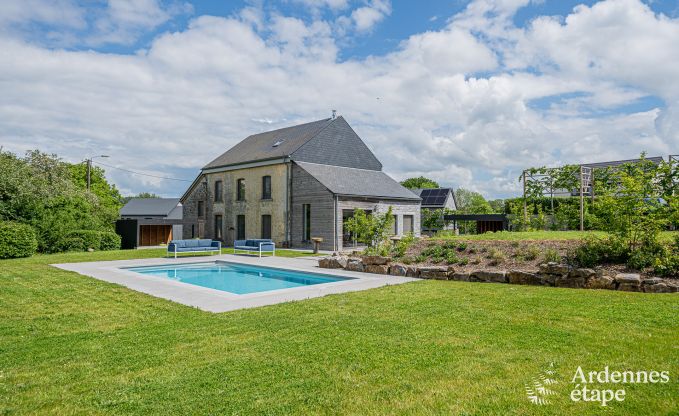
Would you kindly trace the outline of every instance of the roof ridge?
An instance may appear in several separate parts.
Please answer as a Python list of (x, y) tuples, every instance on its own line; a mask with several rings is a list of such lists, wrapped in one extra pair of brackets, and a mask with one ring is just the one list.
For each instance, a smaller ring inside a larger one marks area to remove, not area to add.
[[(303, 123), (281, 127), (276, 129), (263, 131), (251, 134), (247, 136), (243, 139), (241, 141), (247, 140), (248, 138), (264, 134), (268, 134), (277, 132), (289, 129), (297, 128), (308, 125), (325, 121), (333, 121), (329, 118), (321, 119)], [(326, 126), (320, 127), (322, 128)]]
[[(325, 129), (340, 117), (336, 118), (332, 118), (324, 119), (316, 121), (317, 122), (324, 121), (328, 121), (316, 130), (305, 139), (302, 144), (301, 144), (294, 150), (288, 153), (288, 156), (290, 156), (301, 149), (304, 146), (316, 137)], [(310, 122), (305, 124), (311, 124)], [(296, 127), (295, 125), (290, 127)], [(311, 122), (314, 123), (316, 122)]]
[(381, 172), (386, 174), (383, 170), (379, 170), (360, 168), (349, 167), (337, 165), (318, 163), (303, 161), (294, 161), (295, 163), (300, 164), (307, 164), (325, 166), (331, 166), (339, 168), (358, 170), (368, 171), (373, 172)]

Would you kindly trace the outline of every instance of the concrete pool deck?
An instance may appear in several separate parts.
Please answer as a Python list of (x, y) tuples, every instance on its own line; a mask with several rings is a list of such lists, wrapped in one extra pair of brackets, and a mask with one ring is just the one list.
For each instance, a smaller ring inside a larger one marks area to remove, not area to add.
[[(108, 282), (121, 285), (133, 290), (203, 310), (216, 313), (275, 304), (284, 302), (295, 301), (335, 294), (358, 291), (420, 280), (414, 278), (380, 275), (331, 269), (322, 269), (318, 267), (318, 257), (301, 257), (295, 258), (273, 257), (254, 257), (227, 254), (210, 256), (173, 258), (161, 258), (57, 264), (51, 266)], [(350, 280), (240, 295), (180, 282), (165, 278), (137, 273), (123, 268), (143, 266), (163, 266), (180, 264), (213, 262), (218, 260), (238, 264), (277, 268), (295, 271), (353, 278)]]

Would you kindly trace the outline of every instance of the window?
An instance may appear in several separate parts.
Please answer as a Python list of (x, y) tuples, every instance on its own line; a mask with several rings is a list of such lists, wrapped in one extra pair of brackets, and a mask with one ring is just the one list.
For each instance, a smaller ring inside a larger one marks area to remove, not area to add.
[(311, 241), (311, 215), (310, 204), (303, 204), (303, 241)]
[(220, 179), (214, 183), (215, 202), (222, 202), (223, 200), (223, 183)]
[(191, 226), (191, 238), (195, 238), (195, 226), (193, 223)]
[(199, 217), (203, 217), (204, 215), (204, 201), (198, 201), (197, 204), (197, 216)]
[(398, 217), (397, 215), (393, 215), (393, 221), (391, 225), (390, 234), (391, 235), (398, 235)]
[(414, 231), (414, 216), (412, 215), (404, 215), (403, 218), (403, 230), (404, 234), (413, 233)]
[(263, 176), (262, 181), (262, 199), (266, 200), (271, 199), (271, 176)]
[(264, 239), (271, 239), (271, 215), (262, 215), (261, 218), (261, 238)]
[(236, 193), (237, 193), (236, 197), (237, 201), (244, 201), (245, 199), (245, 180), (243, 179), (239, 179), (237, 180), (237, 184)]
[(246, 238), (245, 225), (245, 216), (243, 215), (237, 215), (237, 235), (236, 239), (240, 240), (244, 240)]
[(215, 221), (214, 228), (215, 226), (214, 235), (216, 240), (223, 240), (223, 236), (222, 232), (223, 226), (223, 219), (222, 215), (216, 215), (215, 217)]

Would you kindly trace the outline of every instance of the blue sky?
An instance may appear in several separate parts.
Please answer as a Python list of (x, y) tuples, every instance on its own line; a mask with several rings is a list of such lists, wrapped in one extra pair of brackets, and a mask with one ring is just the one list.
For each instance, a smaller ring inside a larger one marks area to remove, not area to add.
[[(517, 178), (523, 167), (632, 158), (644, 150), (653, 156), (679, 152), (679, 47), (679, 4), (675, 1), (609, 0), (600, 1), (458, 0), (420, 2), (393, 0), (191, 1), (185, 0), (7, 0), (0, 3), (0, 81), (0, 145), (18, 153), (34, 148), (56, 153), (73, 162), (96, 153), (109, 153), (108, 165), (158, 176), (191, 180), (204, 164), (250, 133), (326, 117), (337, 108), (383, 162), (386, 171), (398, 179), (422, 175), (433, 177), (446, 186), (473, 188), (492, 198), (518, 194)], [(107, 168), (107, 175), (127, 194), (147, 191), (169, 196), (181, 195), (186, 184)]]

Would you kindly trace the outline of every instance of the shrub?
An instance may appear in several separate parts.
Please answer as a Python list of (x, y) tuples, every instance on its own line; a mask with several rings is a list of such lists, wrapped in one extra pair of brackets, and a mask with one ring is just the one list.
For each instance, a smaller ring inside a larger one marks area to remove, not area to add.
[(120, 249), (121, 239), (116, 233), (106, 231), (90, 230), (76, 230), (67, 233), (58, 243), (59, 250), (64, 251), (84, 251), (88, 249), (99, 250), (115, 250)]
[(467, 245), (468, 246), (466, 242), (460, 242), (457, 247), (457, 249), (459, 252), (463, 252), (467, 249)]
[(459, 261), (460, 260), (454, 251), (451, 251), (450, 253), (449, 251), (446, 257), (446, 263), (451, 264), (457, 264)]
[(570, 256), (572, 258), (572, 262), (580, 266), (587, 267), (591, 267), (608, 263), (624, 263), (630, 258), (630, 252), (626, 245), (624, 240), (615, 237), (599, 238), (589, 236), (584, 239), (583, 243), (576, 248)]
[(414, 257), (410, 256), (404, 256), (401, 260), (402, 263), (408, 265), (412, 264), (416, 262), (416, 260)]
[(500, 264), (506, 260), (506, 254), (501, 250), (495, 248), (491, 248), (488, 252), (487, 258), (490, 259), (489, 265), (496, 265)]
[(671, 277), (679, 277), (679, 236), (675, 236), (674, 242), (667, 247), (663, 247), (662, 251), (659, 254), (654, 260), (653, 267), (655, 273), (662, 276)]
[(11, 258), (28, 257), (36, 253), (37, 247), (37, 242), (35, 232), (30, 225), (13, 222), (8, 222), (4, 221), (0, 223), (0, 258), (4, 259)]
[(99, 233), (101, 237), (100, 244), (100, 250), (119, 250), (121, 246), (121, 238), (117, 233), (103, 231)]
[(545, 251), (544, 256), (544, 261), (547, 262), (553, 262), (560, 263), (562, 259), (562, 257), (556, 249), (550, 248)]
[(416, 256), (415, 259), (414, 259), (416, 263), (425, 263), (427, 261), (428, 257), (424, 255), (420, 255)]
[(393, 249), (393, 257), (403, 257), (412, 244), (414, 243), (416, 239), (412, 233), (409, 233), (401, 238), (395, 245)]
[(86, 246), (85, 242), (82, 238), (78, 237), (68, 237), (61, 240), (59, 244), (59, 251), (69, 252), (74, 251), (86, 251)]
[(458, 264), (462, 266), (467, 265), (469, 263), (469, 259), (465, 257), (459, 259)]

